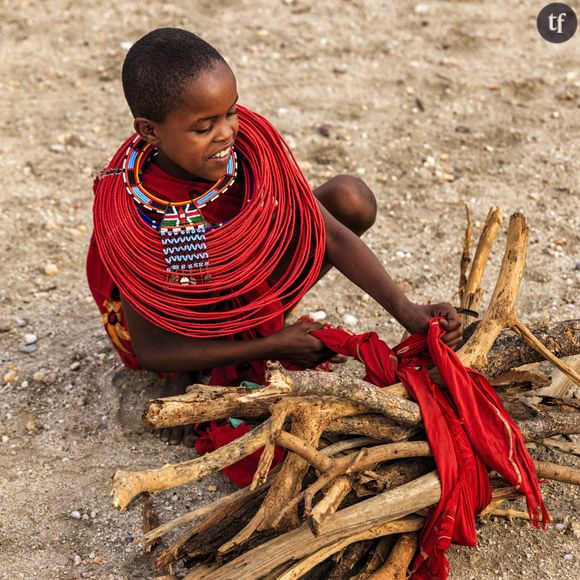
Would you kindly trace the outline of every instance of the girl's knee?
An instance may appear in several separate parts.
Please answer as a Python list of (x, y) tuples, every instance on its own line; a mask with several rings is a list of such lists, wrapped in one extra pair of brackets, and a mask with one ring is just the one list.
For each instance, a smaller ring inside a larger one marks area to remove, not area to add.
[(334, 177), (316, 190), (316, 195), (319, 200), (333, 216), (350, 229), (359, 235), (371, 227), (375, 222), (377, 211), (377, 203), (374, 194), (365, 182), (357, 177), (346, 175), (340, 175)]

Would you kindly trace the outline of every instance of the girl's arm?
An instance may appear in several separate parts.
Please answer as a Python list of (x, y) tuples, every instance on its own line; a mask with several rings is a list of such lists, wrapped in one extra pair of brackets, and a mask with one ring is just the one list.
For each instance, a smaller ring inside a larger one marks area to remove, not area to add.
[(311, 367), (329, 358), (333, 353), (324, 347), (320, 341), (309, 334), (309, 330), (320, 329), (320, 325), (309, 323), (298, 323), (284, 328), (279, 332), (263, 338), (240, 340), (198, 339), (190, 338), (163, 330), (145, 319), (125, 300), (121, 298), (132, 344), (140, 364), (143, 369), (159, 372), (173, 371), (186, 372), (267, 359), (284, 359), (304, 367)]
[(460, 342), (462, 335), (462, 322), (454, 307), (446, 303), (430, 305), (419, 305), (410, 301), (394, 282), (375, 255), (361, 239), (335, 218), (319, 203), (323, 216), (327, 233), (326, 252), (326, 260), (375, 300), (390, 313), (411, 333), (426, 331), (431, 318), (438, 316), (445, 317), (441, 325), (447, 332), (442, 339), (451, 347), (455, 347)]

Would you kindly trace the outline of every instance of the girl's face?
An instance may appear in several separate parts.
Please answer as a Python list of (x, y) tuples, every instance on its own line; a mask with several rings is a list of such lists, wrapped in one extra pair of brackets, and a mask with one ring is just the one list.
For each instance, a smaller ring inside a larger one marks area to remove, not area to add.
[(160, 123), (144, 119), (135, 119), (135, 128), (146, 141), (156, 146), (158, 150), (157, 164), (171, 175), (184, 179), (202, 179), (213, 182), (217, 181), (224, 175), (230, 154), (239, 126), (236, 105), (238, 98), (236, 81), (232, 71), (225, 62), (216, 62), (212, 69), (205, 71), (196, 79), (188, 83), (184, 88), (181, 103), (177, 109), (168, 113), (164, 121)]

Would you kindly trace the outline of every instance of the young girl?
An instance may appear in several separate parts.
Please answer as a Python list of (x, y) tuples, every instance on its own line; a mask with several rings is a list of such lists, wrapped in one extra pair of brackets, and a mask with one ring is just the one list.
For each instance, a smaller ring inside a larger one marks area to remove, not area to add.
[[(193, 382), (188, 373), (212, 368), (211, 384), (232, 385), (248, 379), (263, 384), (266, 359), (280, 359), (307, 369), (329, 359), (333, 354), (308, 332), (320, 326), (304, 322), (284, 327), (284, 316), (328, 268), (333, 265), (395, 317), (410, 333), (426, 331), (431, 317), (444, 316), (445, 342), (454, 348), (463, 336), (460, 318), (451, 304), (417, 305), (407, 299), (359, 236), (373, 224), (376, 214), (375, 196), (361, 179), (339, 175), (312, 191), (279, 133), (261, 116), (239, 105), (235, 76), (221, 55), (202, 39), (184, 30), (168, 28), (152, 31), (134, 44), (125, 58), (122, 77), (125, 95), (134, 118), (135, 133), (121, 147), (95, 183), (94, 230), (87, 262), (88, 281), (110, 337), (127, 367), (180, 374), (181, 386)], [(192, 432), (177, 428), (161, 433), (163, 441), (192, 445)]]

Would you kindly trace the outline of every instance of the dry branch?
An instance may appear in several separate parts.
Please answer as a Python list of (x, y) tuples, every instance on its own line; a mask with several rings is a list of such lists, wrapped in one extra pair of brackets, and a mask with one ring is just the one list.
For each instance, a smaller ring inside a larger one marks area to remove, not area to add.
[[(145, 536), (151, 531), (158, 527), (158, 516), (154, 509), (150, 494), (146, 494), (143, 504), (143, 532)], [(154, 538), (146, 541), (144, 550), (146, 554), (150, 552), (155, 548), (156, 543), (156, 539)]]
[(486, 356), (501, 331), (515, 321), (515, 305), (524, 271), (528, 234), (528, 229), (523, 214), (516, 213), (511, 216), (509, 225), (505, 252), (501, 267), (489, 308), (474, 333), (465, 345), (459, 350), (458, 354), (464, 365), (481, 370), (486, 366)]
[[(504, 331), (496, 340), (488, 355), (488, 361), (482, 371), (488, 378), (493, 378), (515, 367), (530, 363), (542, 361), (544, 357), (525, 342), (518, 336)], [(568, 320), (547, 325), (543, 325), (532, 328), (531, 331), (536, 338), (548, 347), (550, 351), (559, 357), (568, 357), (573, 355), (580, 354), (580, 320)]]
[(369, 580), (374, 572), (376, 572), (383, 564), (386, 560), (394, 542), (394, 536), (391, 535), (382, 537), (377, 543), (371, 556), (366, 564), (364, 569), (358, 579), (359, 580)]
[(144, 536), (145, 542), (150, 542), (161, 537), (177, 527), (179, 527), (204, 517), (215, 511), (225, 508), (232, 509), (242, 501), (246, 501), (251, 499), (264, 490), (264, 486), (261, 490), (252, 490), (248, 487), (239, 490), (229, 495), (223, 497), (210, 504), (203, 506), (172, 520), (153, 529)]
[(319, 537), (314, 537), (308, 526), (304, 524), (300, 527), (275, 538), (245, 553), (212, 573), (212, 580), (228, 580), (232, 578), (256, 578), (266, 574), (288, 561), (299, 560), (343, 540), (359, 541), (366, 538), (361, 536), (374, 530), (377, 535), (385, 535), (390, 532), (380, 528), (391, 521), (393, 527), (386, 527), (393, 533), (417, 530), (425, 520), (421, 518), (407, 518), (401, 527), (394, 521), (407, 515), (418, 509), (432, 505), (438, 501), (440, 496), (440, 485), (437, 473), (431, 473), (403, 486), (368, 499), (339, 511), (327, 523)]
[(459, 297), (461, 306), (464, 307), (467, 281), (467, 271), (471, 258), (472, 223), (470, 210), (468, 205), (465, 202), (464, 206), (466, 214), (466, 219), (467, 223), (465, 233), (462, 253), (460, 261), (460, 273), (458, 289)]
[(352, 576), (351, 575), (352, 570), (369, 551), (374, 541), (373, 539), (362, 540), (362, 541), (350, 544), (343, 552), (340, 558), (328, 575), (326, 580), (343, 580)]
[(352, 489), (353, 482), (351, 477), (343, 476), (336, 479), (329, 487), (324, 496), (314, 507), (308, 517), (308, 522), (311, 528), (316, 535), (320, 535), (322, 526), (337, 510), (344, 499)]
[[(465, 288), (465, 292), (461, 301), (461, 306), (468, 309), (478, 310), (480, 301), (484, 293), (480, 286), (485, 270), (491, 249), (500, 227), (503, 217), (501, 208), (491, 207), (484, 223)], [(471, 226), (468, 220), (468, 228)]]
[(567, 453), (575, 455), (580, 456), (580, 444), (573, 442), (562, 441), (557, 439), (551, 438), (545, 438), (540, 442), (543, 446), (560, 451), (560, 452)]
[(209, 454), (180, 464), (168, 464), (161, 468), (138, 472), (118, 471), (114, 474), (112, 493), (114, 505), (122, 511), (128, 506), (131, 501), (144, 492), (155, 493), (191, 482), (212, 474), (234, 463), (264, 446), (268, 439), (270, 427), (270, 420), (267, 420), (247, 434)]
[(326, 432), (336, 434), (359, 435), (364, 435), (379, 440), (389, 442), (396, 442), (405, 440), (418, 431), (417, 427), (403, 427), (394, 423), (385, 417), (377, 414), (364, 414), (359, 416), (337, 418), (327, 427)]
[(519, 428), (523, 436), (526, 441), (536, 441), (556, 435), (573, 434), (580, 434), (580, 413), (568, 413), (549, 412), (539, 414), (532, 419), (517, 422)]
[(534, 461), (535, 464), (538, 478), (542, 479), (542, 478), (576, 485), (580, 485), (580, 469), (558, 465), (553, 463), (540, 461)]
[(397, 540), (385, 564), (371, 576), (371, 580), (405, 580), (410, 563), (417, 549), (418, 539), (417, 533), (412, 533), (408, 532), (401, 535)]

